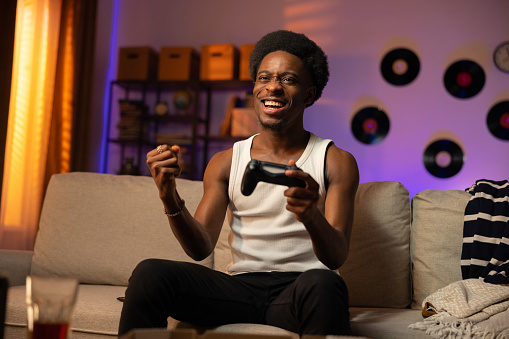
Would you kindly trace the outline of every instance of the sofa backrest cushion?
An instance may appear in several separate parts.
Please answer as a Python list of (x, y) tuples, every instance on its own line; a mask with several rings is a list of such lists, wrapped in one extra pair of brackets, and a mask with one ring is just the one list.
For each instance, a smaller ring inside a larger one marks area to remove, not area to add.
[[(382, 307), (403, 308), (408, 306), (411, 301), (411, 273), (409, 240), (410, 236), (410, 198), (408, 190), (401, 183), (388, 181), (380, 182), (360, 183), (355, 202), (355, 213), (351, 239), (349, 255), (346, 262), (339, 270), (348, 287), (351, 307)], [(228, 243), (229, 227), (223, 227), (214, 256), (215, 268), (222, 271), (226, 271), (226, 266), (231, 260), (231, 253)]]
[[(69, 276), (77, 277), (81, 283), (126, 285), (133, 269), (142, 260), (148, 258), (170, 258), (174, 260), (192, 261), (184, 252), (172, 233), (158, 196), (158, 191), (152, 178), (91, 173), (79, 173), (55, 174), (51, 179), (44, 201), (35, 247), (31, 273), (36, 275)], [(181, 197), (185, 200), (188, 210), (193, 214), (203, 194), (202, 182), (177, 179)], [(212, 256), (199, 263), (212, 268)]]
[(364, 307), (378, 307), (401, 308), (407, 307), (411, 300), (411, 271), (409, 242), (410, 236), (410, 198), (408, 190), (400, 183), (391, 181), (379, 182), (361, 183), (358, 189), (355, 202), (355, 212), (348, 258), (339, 271), (348, 286), (351, 306)]
[(454, 282), (462, 279), (461, 270), (461, 256), (463, 237), (463, 227), (465, 208), (471, 196), (470, 194), (460, 190), (435, 190), (429, 189), (416, 194), (412, 200), (412, 212), (413, 216), (411, 238), (411, 254), (413, 266), (413, 282), (414, 294), (411, 308), (421, 309), (423, 300), (437, 290)]

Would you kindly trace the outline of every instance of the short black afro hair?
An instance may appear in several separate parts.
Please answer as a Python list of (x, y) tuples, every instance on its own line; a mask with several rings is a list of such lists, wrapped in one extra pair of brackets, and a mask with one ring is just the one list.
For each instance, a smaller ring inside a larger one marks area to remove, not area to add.
[(256, 44), (250, 58), (250, 64), (249, 69), (252, 79), (255, 79), (260, 65), (264, 57), (268, 54), (277, 51), (284, 51), (299, 57), (312, 76), (313, 85), (317, 87), (316, 95), (313, 102), (309, 106), (321, 97), (324, 88), (328, 81), (329, 73), (327, 57), (323, 51), (318, 45), (303, 34), (293, 32), (286, 30), (278, 30), (262, 37)]

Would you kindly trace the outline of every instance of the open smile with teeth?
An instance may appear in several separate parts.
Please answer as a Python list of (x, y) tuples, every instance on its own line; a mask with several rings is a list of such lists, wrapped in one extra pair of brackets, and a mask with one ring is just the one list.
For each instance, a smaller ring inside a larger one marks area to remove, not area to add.
[(270, 100), (265, 100), (264, 102), (264, 106), (268, 108), (281, 108), (285, 106), (286, 105), (282, 102)]

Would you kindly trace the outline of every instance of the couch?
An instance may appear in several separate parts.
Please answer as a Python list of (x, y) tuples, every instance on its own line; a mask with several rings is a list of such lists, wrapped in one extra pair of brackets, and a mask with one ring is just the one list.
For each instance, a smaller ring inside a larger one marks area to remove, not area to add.
[[(73, 323), (73, 338), (112, 338), (116, 336), (122, 303), (116, 298), (123, 296), (130, 274), (137, 263), (146, 258), (163, 258), (190, 261), (172, 235), (152, 178), (146, 177), (76, 172), (53, 175), (44, 200), (34, 252), (0, 250), (0, 274), (8, 277), (10, 284), (8, 292), (5, 338), (26, 338), (25, 278), (28, 274), (61, 277), (71, 276), (79, 279), (80, 285)], [(354, 221), (349, 257), (340, 271), (349, 289), (351, 322), (353, 335), (374, 338), (427, 338), (426, 333), (407, 328), (409, 324), (422, 321), (421, 305), (424, 298), (440, 288), (461, 279), (460, 262), (464, 210), (470, 196), (462, 190), (425, 190), (411, 198), (408, 191), (400, 182), (387, 181), (361, 183), (356, 196)], [(224, 270), (231, 257), (227, 240), (228, 229), (227, 217), (218, 244), (213, 254), (199, 263), (217, 270)], [(177, 178), (179, 191), (191, 213), (195, 210), (203, 191), (201, 182)], [(250, 324), (234, 324), (220, 327), (215, 331), (296, 335), (275, 327)], [(168, 328), (189, 326), (169, 318)]]

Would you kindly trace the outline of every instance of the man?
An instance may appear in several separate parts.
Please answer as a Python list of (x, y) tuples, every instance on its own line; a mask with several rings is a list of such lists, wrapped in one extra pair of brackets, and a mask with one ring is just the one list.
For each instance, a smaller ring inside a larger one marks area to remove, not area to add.
[[(250, 73), (255, 80), (254, 89), (255, 110), (262, 127), (262, 132), (212, 157), (204, 174), (204, 195), (193, 217), (178, 194), (175, 179), (180, 173), (178, 146), (162, 145), (148, 153), (147, 162), (158, 189), (172, 231), (188, 255), (195, 260), (204, 260), (214, 249), (228, 208), (232, 214), (230, 242), (233, 260), (228, 269), (228, 274), (212, 270), (197, 264), (154, 259), (143, 261), (134, 271), (127, 290), (118, 334), (140, 327), (167, 327), (167, 316), (202, 326), (215, 326), (231, 323), (257, 323), (277, 326), (300, 334), (337, 335), (350, 333), (347, 288), (337, 271), (347, 258), (353, 217), (354, 201), (359, 179), (356, 161), (349, 153), (305, 130), (303, 126), (303, 111), (320, 97), (329, 75), (327, 58), (321, 49), (304, 35), (282, 30), (267, 34), (256, 45), (250, 59)], [(239, 192), (245, 167), (251, 158), (298, 167), (303, 170), (286, 170), (285, 175), (303, 180), (306, 187), (289, 187), (261, 182), (248, 197)]]

